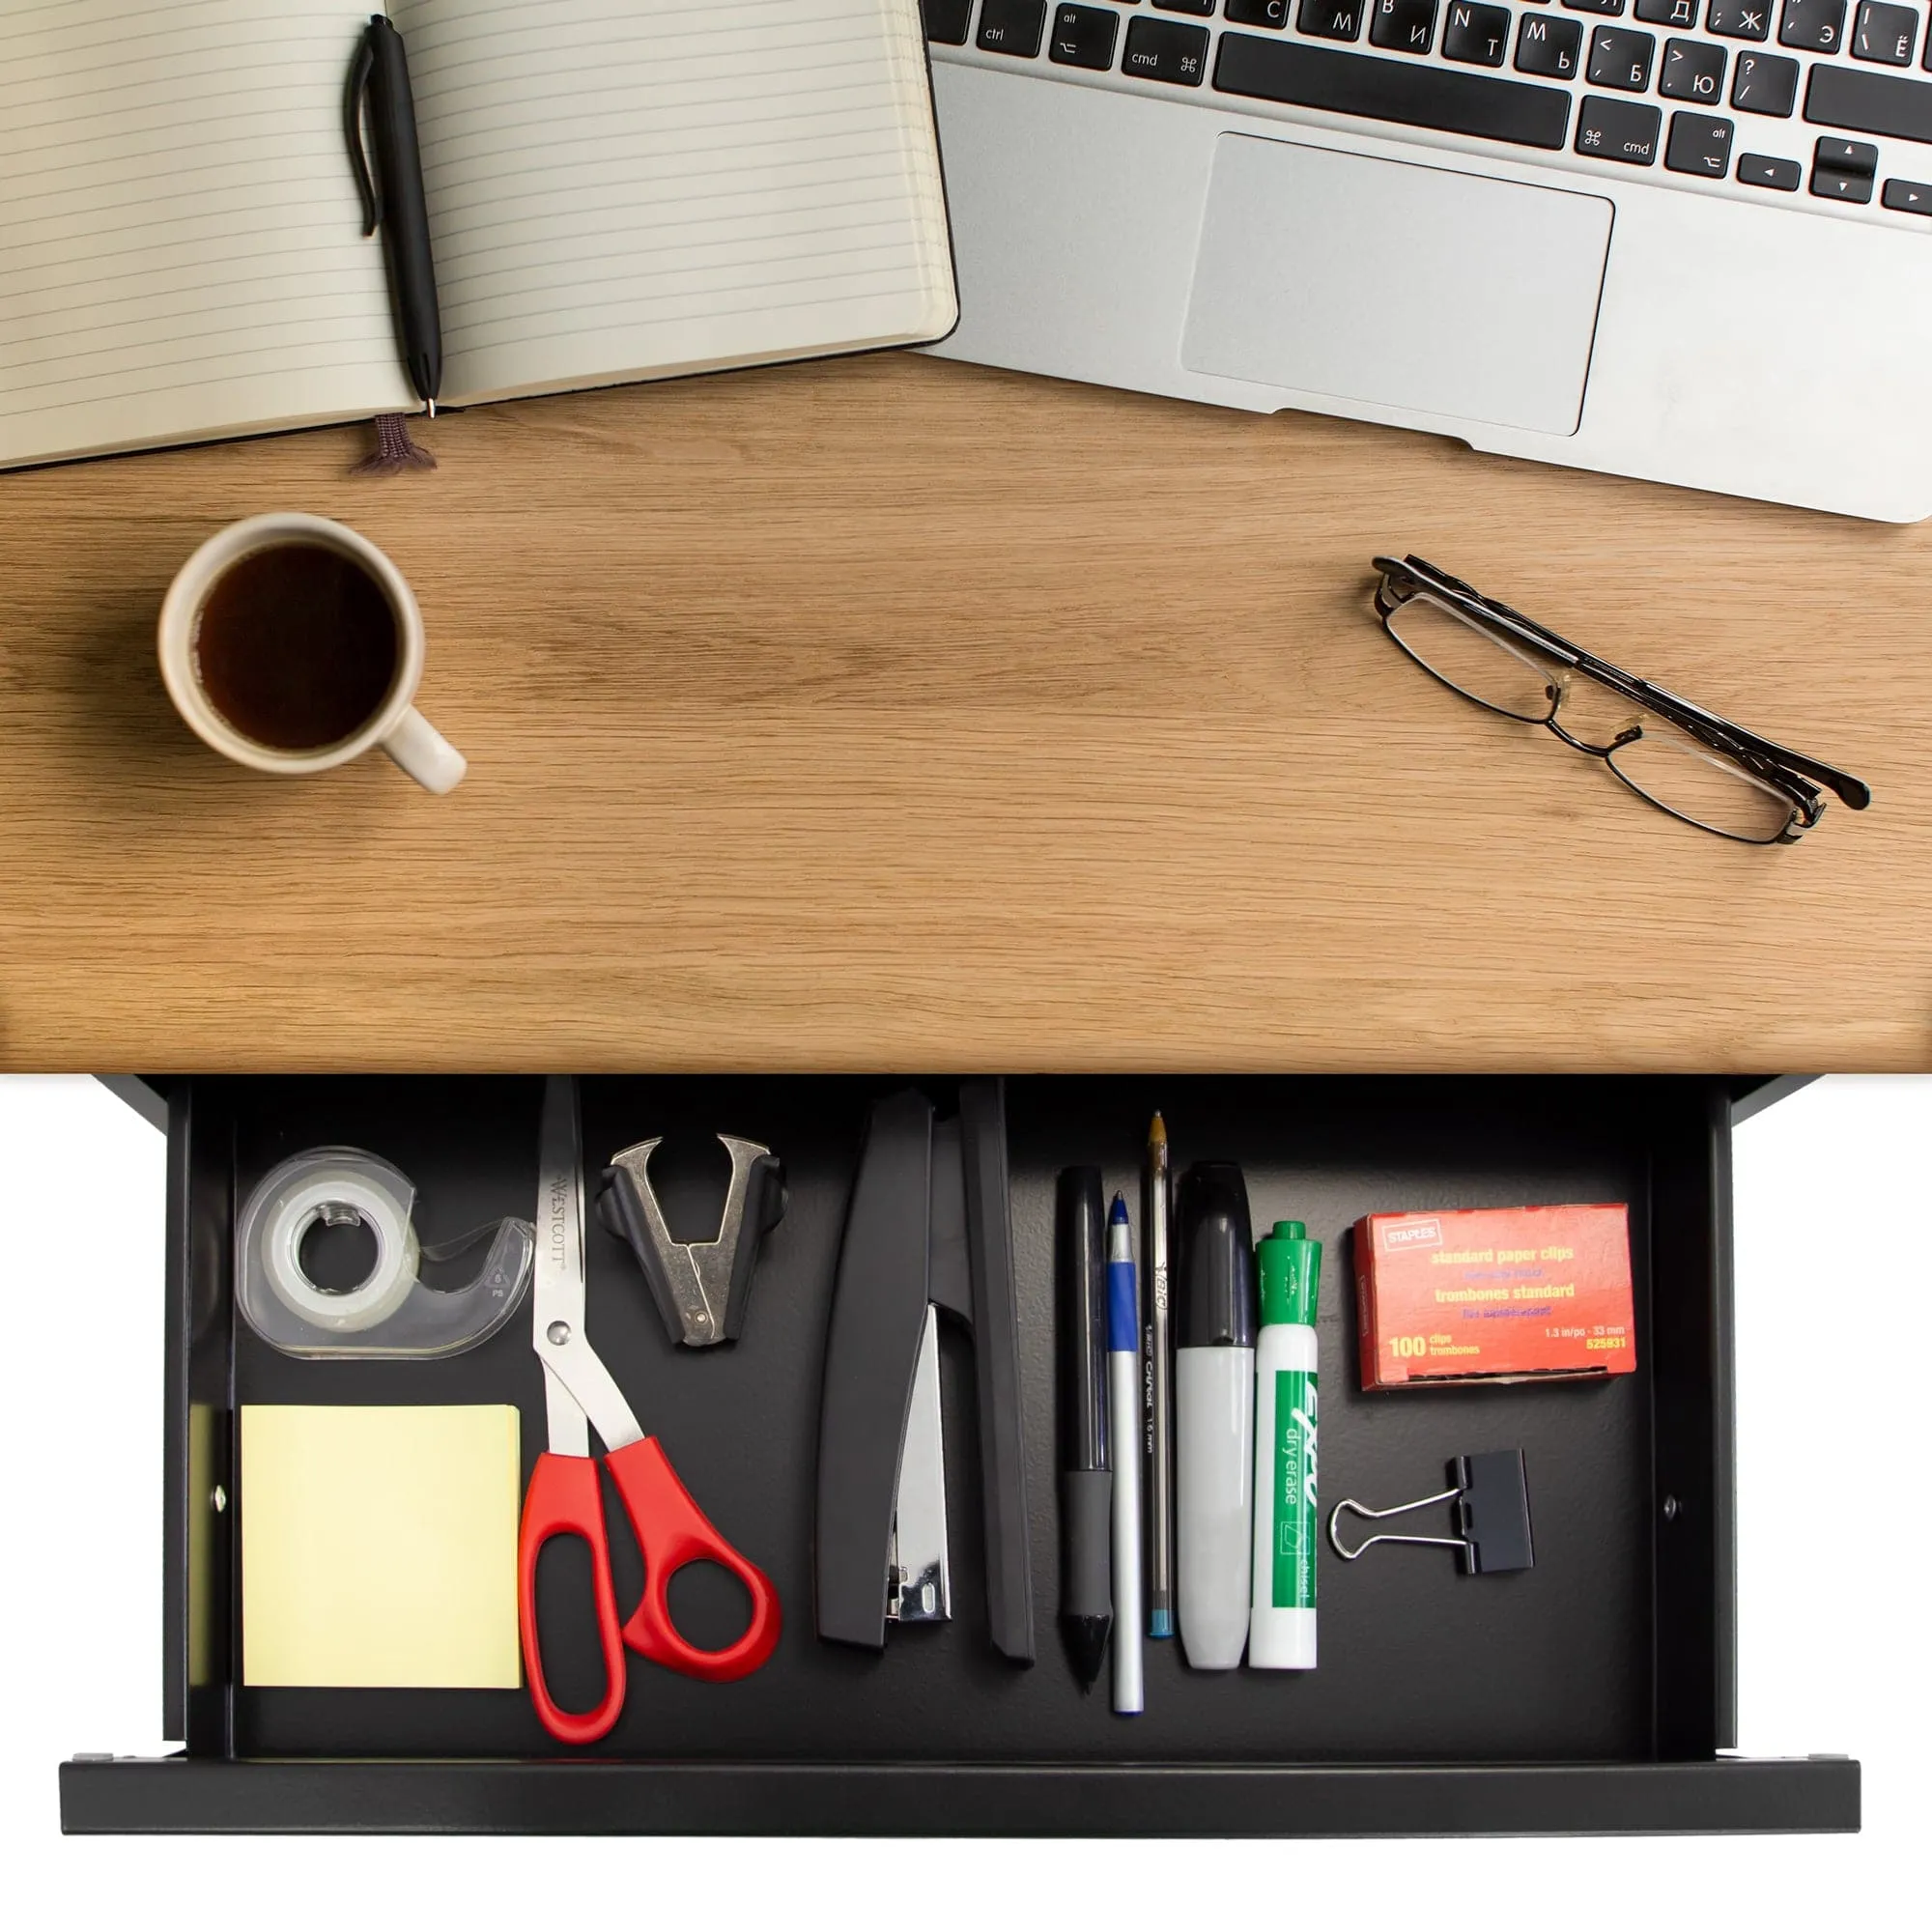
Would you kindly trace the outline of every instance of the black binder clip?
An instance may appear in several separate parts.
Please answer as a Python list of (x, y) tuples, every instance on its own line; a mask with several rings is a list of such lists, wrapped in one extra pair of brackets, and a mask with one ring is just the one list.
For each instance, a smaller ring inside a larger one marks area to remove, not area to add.
[[(1523, 1455), (1520, 1449), (1456, 1457), (1447, 1465), (1451, 1487), (1435, 1494), (1387, 1509), (1371, 1509), (1350, 1498), (1337, 1503), (1328, 1520), (1328, 1540), (1337, 1556), (1351, 1562), (1378, 1542), (1450, 1548), (1460, 1552), (1465, 1575), (1492, 1574), (1531, 1569), (1534, 1560)], [(1447, 1502), (1454, 1502), (1460, 1536), (1436, 1537), (1378, 1532), (1350, 1549), (1343, 1544), (1337, 1527), (1345, 1510), (1367, 1520), (1383, 1520)]]

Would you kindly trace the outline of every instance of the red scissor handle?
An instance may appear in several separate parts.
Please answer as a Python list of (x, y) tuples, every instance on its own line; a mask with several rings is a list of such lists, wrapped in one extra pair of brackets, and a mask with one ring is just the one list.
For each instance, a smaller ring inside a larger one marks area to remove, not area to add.
[[(644, 1595), (622, 1632), (624, 1641), (651, 1661), (707, 1682), (732, 1681), (755, 1671), (769, 1659), (780, 1637), (781, 1616), (778, 1595), (767, 1577), (720, 1535), (685, 1489), (656, 1438), (647, 1437), (608, 1455), (605, 1460), (629, 1514), (645, 1564)], [(668, 1581), (681, 1567), (697, 1560), (716, 1562), (740, 1579), (752, 1599), (752, 1620), (741, 1637), (720, 1650), (703, 1650), (689, 1643), (673, 1626), (668, 1600)]]
[[(546, 1729), (562, 1744), (586, 1745), (599, 1741), (613, 1727), (625, 1700), (627, 1672), (613, 1585), (597, 1463), (590, 1458), (543, 1453), (537, 1461), (525, 1501), (520, 1529), (520, 1628), (524, 1659), (535, 1709)], [(545, 1544), (554, 1536), (581, 1536), (589, 1548), (597, 1622), (606, 1676), (604, 1696), (593, 1709), (579, 1714), (563, 1710), (551, 1696), (543, 1669), (536, 1614), (538, 1559)]]

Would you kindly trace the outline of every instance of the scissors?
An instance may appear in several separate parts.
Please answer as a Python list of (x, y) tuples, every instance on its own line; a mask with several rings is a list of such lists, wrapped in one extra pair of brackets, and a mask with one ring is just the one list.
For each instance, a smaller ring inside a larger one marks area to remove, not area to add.
[[(769, 1579), (719, 1534), (688, 1492), (656, 1438), (645, 1435), (615, 1381), (587, 1341), (584, 1328), (583, 1188), (576, 1088), (571, 1077), (552, 1076), (546, 1084), (541, 1124), (537, 1247), (532, 1285), (533, 1347), (545, 1370), (549, 1447), (536, 1463), (524, 1503), (519, 1543), (521, 1639), (533, 1703), (546, 1729), (563, 1744), (583, 1745), (602, 1739), (616, 1722), (627, 1693), (625, 1644), (660, 1664), (707, 1682), (726, 1682), (751, 1674), (769, 1659), (781, 1634), (780, 1604)], [(536, 1617), (538, 1559), (546, 1543), (557, 1536), (580, 1536), (590, 1550), (596, 1618), (605, 1669), (605, 1694), (592, 1710), (570, 1713), (552, 1698), (543, 1668)], [(670, 1577), (692, 1561), (716, 1562), (740, 1579), (753, 1601), (750, 1626), (733, 1643), (715, 1651), (693, 1646), (673, 1627), (667, 1594)], [(645, 1593), (628, 1621), (619, 1624), (598, 1466), (588, 1444), (592, 1427), (605, 1446), (602, 1462), (617, 1488), (644, 1560)]]

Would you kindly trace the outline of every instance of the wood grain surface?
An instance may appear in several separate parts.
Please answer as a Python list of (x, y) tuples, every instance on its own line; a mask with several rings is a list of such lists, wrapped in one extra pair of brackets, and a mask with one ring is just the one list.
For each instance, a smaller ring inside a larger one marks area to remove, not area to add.
[[(895, 355), (483, 409), (427, 428), (440, 470), (381, 481), (350, 474), (368, 432), (341, 430), (0, 476), (0, 1065), (98, 1070), (363, 1068), (1922, 1068), (1932, 1064), (1932, 654), (1926, 611), (1932, 527), (1891, 528), (1477, 456), (1446, 441), (1307, 416), (1256, 417)], [(276, 508), (344, 519), (383, 545), (415, 584), (430, 638), (422, 708), (470, 757), (466, 783), (433, 799), (377, 755), (316, 780), (267, 779), (224, 763), (178, 722), (155, 669), (154, 618), (173, 570), (224, 522)], [(1369, 557), (1413, 549), (1638, 672), (1869, 780), (1876, 803), (1861, 816), (1839, 806), (1796, 848), (1747, 850), (1671, 824), (1542, 731), (1489, 718), (1435, 687), (1387, 643), (1368, 610)]]

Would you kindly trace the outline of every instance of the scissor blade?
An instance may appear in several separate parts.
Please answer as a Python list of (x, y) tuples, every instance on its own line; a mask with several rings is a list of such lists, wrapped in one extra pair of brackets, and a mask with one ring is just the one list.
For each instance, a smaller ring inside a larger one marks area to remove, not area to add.
[(585, 1291), (583, 1185), (575, 1080), (554, 1075), (547, 1081), (540, 1134), (540, 1189), (538, 1210), (538, 1249), (533, 1281), (533, 1347), (545, 1368), (550, 1449), (556, 1454), (588, 1456), (591, 1426), (610, 1451), (638, 1441), (642, 1433), (615, 1382), (588, 1342), (585, 1327)]
[(538, 1240), (532, 1279), (533, 1347), (546, 1368), (545, 1386), (550, 1451), (582, 1457), (590, 1454), (585, 1409), (575, 1400), (552, 1364), (558, 1351), (548, 1338), (560, 1322), (566, 1337), (580, 1336), (583, 1326), (585, 1293), (582, 1246), (582, 1184), (575, 1079), (568, 1076), (550, 1076), (546, 1082), (540, 1127), (540, 1172), (536, 1220)]

